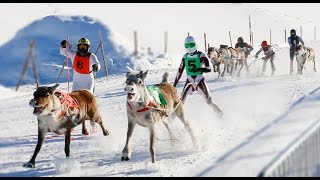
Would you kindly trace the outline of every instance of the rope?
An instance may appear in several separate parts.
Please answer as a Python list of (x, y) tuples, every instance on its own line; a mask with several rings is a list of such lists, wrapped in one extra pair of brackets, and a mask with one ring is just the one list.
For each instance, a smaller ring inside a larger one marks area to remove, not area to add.
[[(145, 108), (148, 108), (156, 110), (164, 111), (168, 111), (171, 110), (167, 108), (167, 109), (162, 108), (158, 108), (150, 106), (146, 105), (148, 106), (145, 106)], [(176, 110), (181, 101), (180, 99), (177, 104), (173, 110), (174, 112)]]
[(172, 138), (166, 139), (160, 140), (160, 139), (156, 137), (157, 140), (162, 141), (175, 140), (179, 140), (177, 139), (170, 139)]

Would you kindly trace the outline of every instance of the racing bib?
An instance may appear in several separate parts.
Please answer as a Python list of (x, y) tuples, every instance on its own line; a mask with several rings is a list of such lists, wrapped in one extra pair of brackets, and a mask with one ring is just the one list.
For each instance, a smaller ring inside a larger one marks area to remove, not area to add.
[(89, 74), (89, 60), (90, 56), (83, 57), (78, 55), (77, 53), (73, 61), (73, 69), (77, 72), (83, 74)]
[(193, 76), (194, 75), (200, 75), (202, 74), (201, 71), (193, 72), (192, 69), (195, 68), (200, 68), (200, 56), (198, 53), (196, 57), (188, 57), (187, 53), (184, 58), (185, 58), (185, 62), (186, 70), (187, 75)]

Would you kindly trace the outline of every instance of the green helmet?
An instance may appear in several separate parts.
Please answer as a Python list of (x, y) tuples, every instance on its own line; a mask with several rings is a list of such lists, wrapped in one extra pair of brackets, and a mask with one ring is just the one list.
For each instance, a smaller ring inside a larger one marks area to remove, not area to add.
[(86, 45), (90, 46), (90, 42), (89, 39), (86, 38), (82, 38), (78, 40), (77, 45), (82, 44), (88, 44)]

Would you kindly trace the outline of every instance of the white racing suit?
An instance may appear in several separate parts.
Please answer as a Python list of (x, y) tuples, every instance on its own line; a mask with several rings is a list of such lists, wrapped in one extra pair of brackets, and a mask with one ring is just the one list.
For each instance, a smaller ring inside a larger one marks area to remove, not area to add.
[(211, 95), (204, 78), (203, 73), (211, 72), (211, 69), (209, 65), (209, 61), (207, 55), (203, 53), (200, 51), (196, 51), (195, 53), (191, 54), (186, 53), (183, 57), (176, 76), (174, 84), (175, 88), (180, 78), (185, 68), (186, 68), (187, 75), (187, 79), (180, 97), (182, 102), (185, 103), (185, 102), (189, 95), (191, 95), (194, 91), (198, 91), (206, 101), (206, 102), (214, 111), (217, 115), (218, 117), (223, 118), (223, 113), (220, 109), (212, 100)]
[[(93, 95), (94, 79), (94, 77), (92, 71), (92, 67), (93, 63), (98, 65), (98, 70), (100, 70), (100, 64), (98, 60), (96, 55), (92, 53), (89, 54), (88, 57), (79, 57), (79, 55), (77, 55), (77, 51), (69, 49), (68, 50), (68, 56), (71, 60), (73, 69), (73, 82), (72, 91), (73, 91), (81, 89), (86, 89), (90, 91)], [(66, 56), (66, 48), (61, 47), (60, 50), (60, 54)]]

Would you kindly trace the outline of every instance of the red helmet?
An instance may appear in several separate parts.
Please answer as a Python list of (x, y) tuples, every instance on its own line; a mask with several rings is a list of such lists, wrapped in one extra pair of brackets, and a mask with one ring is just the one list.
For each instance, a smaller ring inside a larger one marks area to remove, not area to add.
[(263, 47), (267, 47), (268, 45), (267, 41), (262, 41), (261, 46)]

